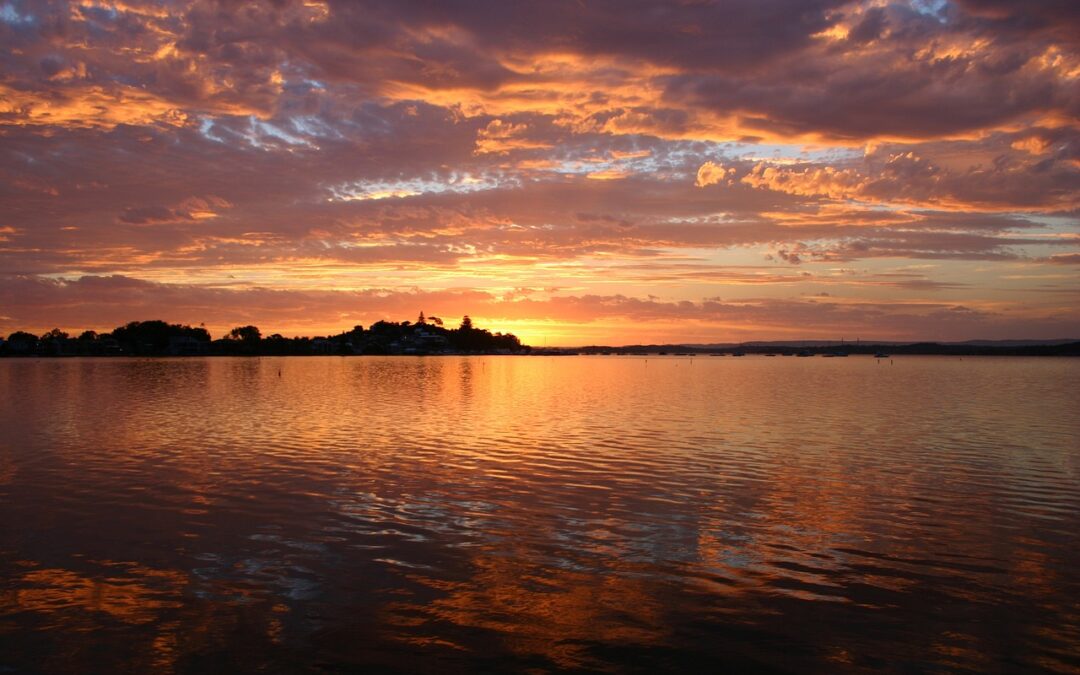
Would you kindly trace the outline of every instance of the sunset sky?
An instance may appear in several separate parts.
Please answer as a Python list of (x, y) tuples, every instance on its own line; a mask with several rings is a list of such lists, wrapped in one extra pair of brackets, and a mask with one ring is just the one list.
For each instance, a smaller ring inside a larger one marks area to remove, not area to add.
[(421, 310), (455, 325), (465, 313), (481, 326), (515, 333), (530, 344), (738, 341), (764, 339), (1080, 338), (1080, 3), (1073, 0), (856, 2), (825, 0), (450, 2), (32, 2), (0, 0), (0, 331), (108, 329), (138, 318), (206, 325), (215, 338), (235, 325), (254, 323), (267, 333), (319, 335), (387, 319), (414, 319)]

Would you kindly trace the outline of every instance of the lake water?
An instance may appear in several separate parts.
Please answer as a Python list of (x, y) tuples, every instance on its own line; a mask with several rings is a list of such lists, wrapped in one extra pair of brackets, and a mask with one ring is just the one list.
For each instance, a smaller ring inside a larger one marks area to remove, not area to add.
[(605, 671), (966, 672), (1080, 672), (1080, 359), (905, 357), (844, 359), (585, 356), (581, 357), (391, 357), (0, 360), (0, 673), (73, 673)]

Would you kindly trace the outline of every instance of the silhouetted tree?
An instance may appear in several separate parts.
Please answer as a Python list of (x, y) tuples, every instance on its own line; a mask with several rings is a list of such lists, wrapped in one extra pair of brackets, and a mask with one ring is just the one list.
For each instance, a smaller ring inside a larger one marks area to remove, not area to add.
[(50, 355), (61, 355), (67, 353), (67, 345), (69, 334), (57, 328), (55, 328), (43, 334), (39, 340), (38, 348), (44, 353)]
[(245, 326), (236, 327), (231, 330), (228, 335), (230, 339), (242, 341), (248, 343), (257, 343), (261, 338), (261, 332), (256, 326), (250, 325)]
[(31, 333), (23, 331), (16, 331), (8, 336), (4, 349), (6, 353), (17, 355), (29, 355), (35, 353), (38, 347), (38, 337)]
[(167, 352), (171, 337), (188, 337), (205, 342), (209, 342), (210, 337), (205, 328), (199, 327), (193, 328), (187, 325), (171, 324), (160, 320), (142, 321), (134, 321), (116, 329), (112, 333), (112, 337), (116, 339), (126, 352), (138, 354), (162, 354)]
[[(291, 354), (334, 353), (344, 354), (437, 353), (449, 348), (467, 352), (517, 351), (521, 349), (520, 341), (513, 335), (492, 332), (476, 327), (469, 316), (463, 317), (460, 328), (448, 329), (438, 317), (428, 317), (421, 312), (417, 323), (378, 321), (365, 330), (360, 324), (345, 332), (316, 340), (309, 338), (287, 338), (275, 333), (264, 339), (256, 325), (238, 326), (210, 346), (210, 335), (203, 326), (194, 327), (157, 320), (131, 322), (115, 329), (110, 333), (98, 334), (91, 330), (83, 331), (75, 341), (64, 331), (53, 329), (39, 339), (36, 335), (22, 331), (13, 332), (0, 348), (3, 355), (60, 355), (73, 354), (104, 355), (125, 353), (144, 355), (167, 354)], [(191, 345), (190, 338), (208, 345)], [(422, 325), (425, 335), (416, 333)], [(432, 334), (443, 339), (431, 339)]]

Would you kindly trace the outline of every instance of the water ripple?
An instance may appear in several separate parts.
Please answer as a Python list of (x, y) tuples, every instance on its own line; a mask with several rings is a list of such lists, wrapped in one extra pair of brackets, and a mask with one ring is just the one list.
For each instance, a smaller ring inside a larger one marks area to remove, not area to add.
[(1074, 360), (903, 358), (887, 369), (868, 359), (769, 359), (752, 357), (737, 360), (653, 358), (412, 358), (3, 360), (0, 372), (0, 672), (219, 672), (559, 670), (988, 671), (1077, 672), (1080, 660), (1080, 363)]

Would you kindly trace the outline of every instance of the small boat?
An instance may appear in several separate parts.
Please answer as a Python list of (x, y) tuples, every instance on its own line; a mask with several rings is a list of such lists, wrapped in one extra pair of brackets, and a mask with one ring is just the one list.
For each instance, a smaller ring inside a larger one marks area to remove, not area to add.
[(879, 359), (884, 358), (889, 358), (890, 355), (886, 353), (882, 352), (876, 352), (874, 356)]

